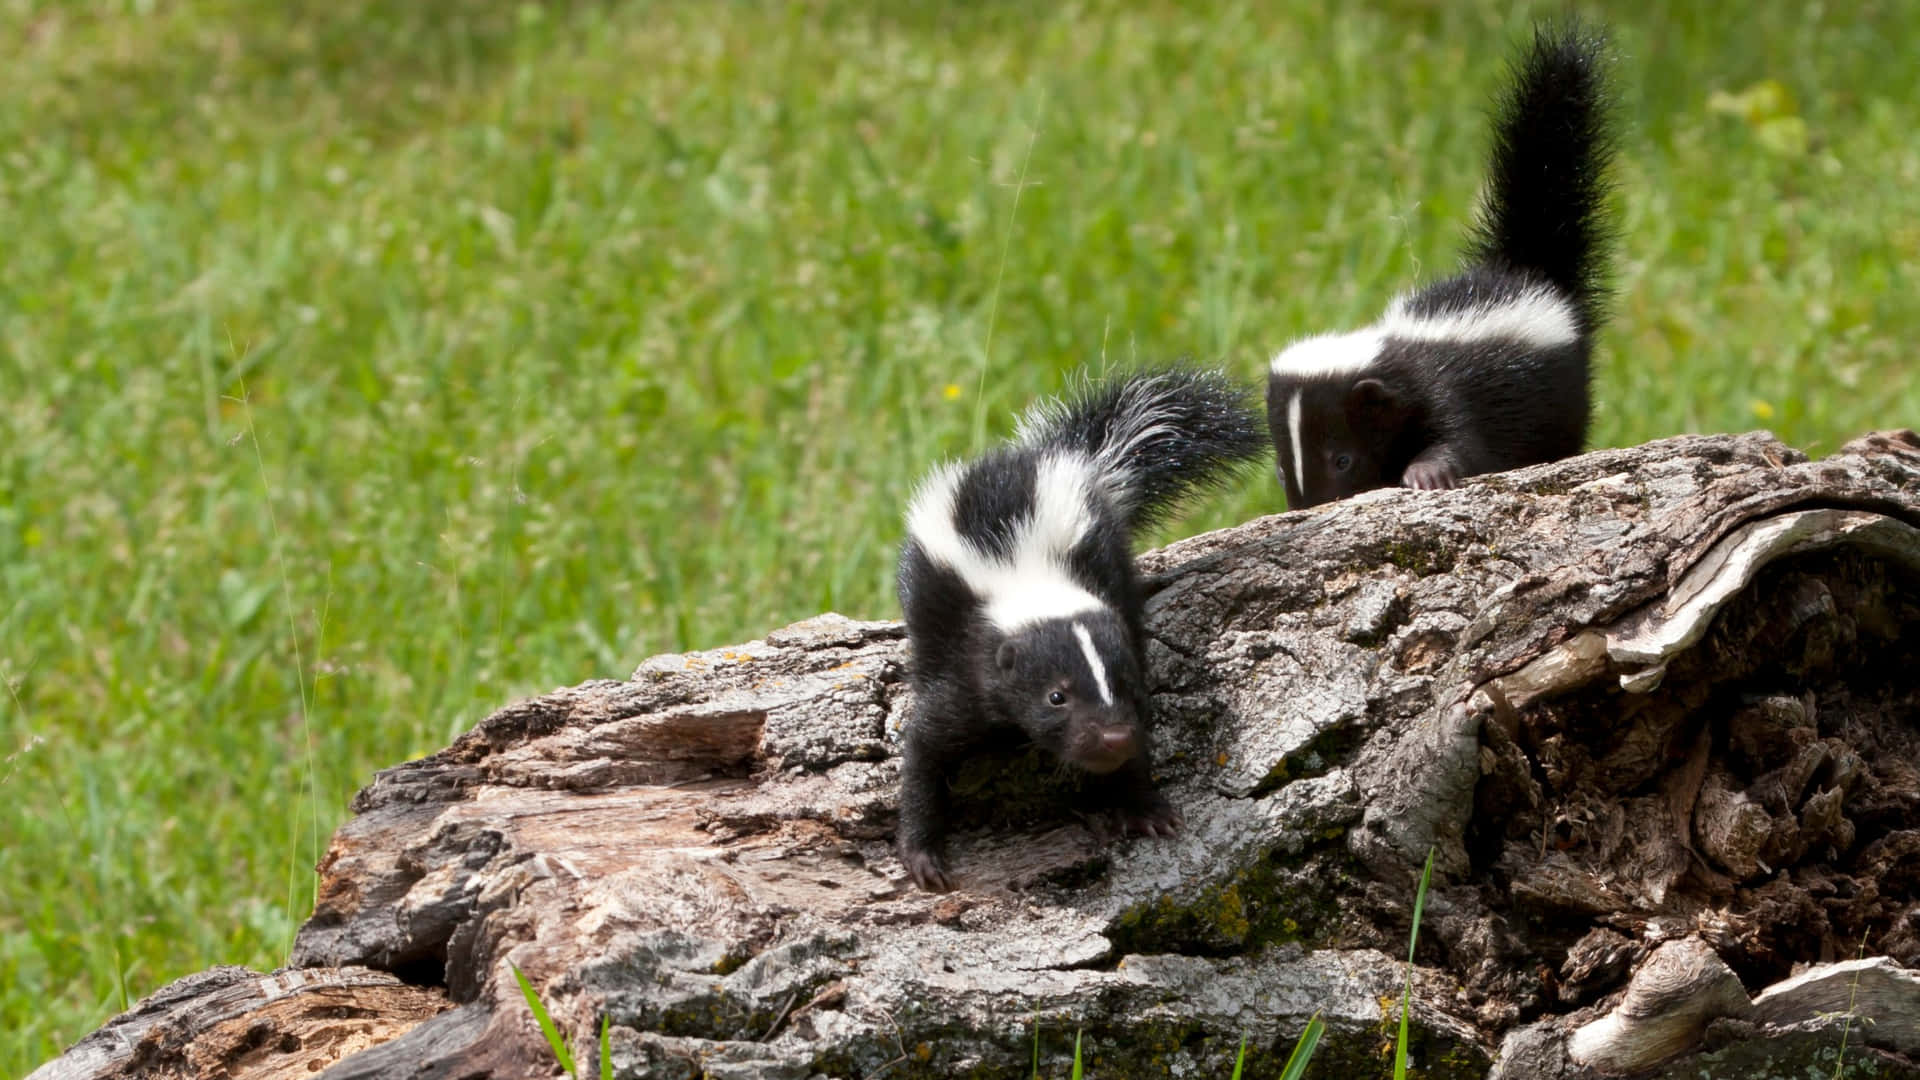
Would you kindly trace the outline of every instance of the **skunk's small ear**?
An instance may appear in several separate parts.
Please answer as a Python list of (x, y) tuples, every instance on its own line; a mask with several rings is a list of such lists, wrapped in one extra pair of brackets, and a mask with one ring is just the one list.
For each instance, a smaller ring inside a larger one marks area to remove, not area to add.
[(1350, 391), (1349, 399), (1352, 404), (1361, 408), (1374, 409), (1391, 408), (1397, 404), (1397, 400), (1385, 383), (1377, 378), (1368, 378), (1357, 381)]
[(1012, 641), (1005, 641), (999, 647), (996, 654), (996, 662), (1001, 671), (1011, 671), (1017, 659), (1017, 651)]
[(1394, 391), (1393, 387), (1377, 379), (1360, 379), (1346, 395), (1346, 413), (1351, 421), (1361, 421), (1384, 427), (1403, 424), (1412, 410)]

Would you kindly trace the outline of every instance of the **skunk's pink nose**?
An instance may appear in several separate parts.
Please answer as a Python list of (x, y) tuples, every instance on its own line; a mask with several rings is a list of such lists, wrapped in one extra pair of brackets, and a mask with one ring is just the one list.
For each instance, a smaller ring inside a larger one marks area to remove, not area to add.
[(1133, 730), (1129, 727), (1107, 729), (1102, 733), (1101, 740), (1103, 750), (1117, 758), (1124, 758), (1133, 754), (1136, 748), (1136, 742)]

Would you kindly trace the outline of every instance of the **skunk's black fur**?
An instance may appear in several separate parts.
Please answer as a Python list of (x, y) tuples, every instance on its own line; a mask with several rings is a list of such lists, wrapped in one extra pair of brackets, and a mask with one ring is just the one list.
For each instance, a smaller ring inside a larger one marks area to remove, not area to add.
[(1476, 223), (1466, 251), (1469, 263), (1499, 275), (1542, 278), (1576, 306), (1583, 331), (1590, 332), (1603, 322), (1610, 291), (1608, 248), (1614, 238), (1603, 212), (1610, 189), (1606, 173), (1615, 142), (1603, 64), (1607, 43), (1598, 31), (1570, 21), (1535, 26), (1532, 47), (1509, 68), (1510, 85), (1496, 112), (1485, 208)]
[(1268, 423), (1289, 508), (1311, 506), (1382, 486), (1449, 488), (1468, 476), (1554, 460), (1580, 452), (1590, 415), (1589, 367), (1593, 338), (1606, 316), (1611, 232), (1604, 217), (1613, 134), (1603, 60), (1606, 42), (1598, 31), (1570, 21), (1536, 27), (1531, 46), (1510, 69), (1511, 84), (1496, 108), (1486, 200), (1467, 244), (1465, 270), (1395, 300), (1378, 322), (1358, 332), (1317, 336), (1294, 344), (1274, 359), (1268, 380)]
[(1148, 835), (1170, 834), (1181, 818), (1153, 785), (1141, 620), (1130, 542), (1138, 529), (1161, 519), (1182, 495), (1223, 481), (1264, 450), (1265, 438), (1245, 390), (1220, 373), (1177, 367), (1117, 376), (1028, 414), (1014, 441), (964, 465), (944, 465), (923, 482), (907, 513), (908, 533), (898, 568), (898, 590), (913, 649), (914, 714), (904, 733), (898, 849), (909, 875), (925, 890), (944, 891), (952, 887), (944, 852), (948, 769), (984, 745), (1024, 738), (1085, 773), (1095, 821)]

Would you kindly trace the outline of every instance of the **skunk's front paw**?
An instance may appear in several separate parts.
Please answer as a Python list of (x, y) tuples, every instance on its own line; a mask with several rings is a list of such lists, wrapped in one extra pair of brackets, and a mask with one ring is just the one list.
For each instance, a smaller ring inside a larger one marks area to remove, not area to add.
[(945, 859), (937, 853), (927, 850), (901, 850), (900, 856), (909, 876), (922, 890), (941, 894), (952, 890), (952, 883)]
[(1099, 793), (1093, 805), (1078, 808), (1075, 813), (1102, 844), (1130, 834), (1152, 837), (1172, 836), (1184, 822), (1181, 815), (1146, 776), (1142, 775), (1122, 785), (1108, 787)]
[(1154, 837), (1171, 837), (1184, 823), (1184, 819), (1163, 795), (1156, 792), (1141, 805), (1122, 812), (1122, 820), (1126, 831), (1139, 835)]
[(1409, 488), (1423, 490), (1451, 489), (1459, 485), (1460, 477), (1456, 469), (1449, 464), (1430, 461), (1416, 461), (1408, 466), (1403, 476), (1403, 485)]
[(1123, 807), (1115, 807), (1083, 814), (1084, 820), (1097, 839), (1104, 843), (1130, 834), (1152, 837), (1172, 836), (1184, 822), (1182, 817), (1162, 795), (1155, 791), (1141, 798), (1137, 804)]

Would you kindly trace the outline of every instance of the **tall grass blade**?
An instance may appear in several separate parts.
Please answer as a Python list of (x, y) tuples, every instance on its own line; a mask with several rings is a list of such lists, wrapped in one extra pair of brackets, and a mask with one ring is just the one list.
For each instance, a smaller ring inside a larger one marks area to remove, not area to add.
[(1037, 1012), (1034, 1017), (1033, 1028), (1032, 1070), (1031, 1072), (1032, 1080), (1041, 1080), (1038, 1066), (1039, 1052), (1039, 1029)]
[[(1842, 1035), (1839, 1046), (1834, 1073), (1834, 1080), (1841, 1080), (1844, 1071), (1845, 1057), (1851, 1024), (1856, 1015), (1856, 1001), (1860, 973), (1856, 971), (1850, 983), (1848, 1006), (1843, 1022)], [(1867, 931), (1863, 931), (1861, 944), (1855, 958), (1863, 958), (1867, 939)]]
[[(266, 467), (245, 378), (240, 376), (238, 397), (233, 399), (242, 411), (247, 439), (252, 449), (270, 530), (273, 557), (279, 575), (283, 606), (299, 692), (300, 726), (305, 755), (306, 783), (312, 816), (308, 823), (310, 835), (306, 861), (311, 862), (321, 851), (320, 833), (322, 816), (318, 786), (318, 774), (311, 725), (313, 695), (302, 648), (285, 548), (274, 503), (274, 493)], [(301, 914), (295, 903), (296, 876), (289, 872), (288, 948), (290, 952)], [(297, 845), (299, 811), (292, 815), (290, 849)], [(242, 358), (241, 351), (229, 335), (229, 350), (237, 366)], [(290, 867), (297, 865), (295, 851), (289, 850)]]
[[(1303, 1076), (1324, 1031), (1325, 1023), (1317, 1010), (1301, 1034), (1281, 1074), (1281, 1080), (1298, 1080)], [(1239, 1077), (1239, 1068), (1236, 1064), (1235, 1079)]]
[[(516, 965), (510, 964), (521, 991), (555, 1057), (569, 1076), (578, 1077), (574, 1061), (564, 1039), (528, 980)], [(609, 1069), (603, 1056), (603, 1075)]]
[(1408, 1044), (1412, 973), (1419, 926), (1422, 916), (1433, 863), (1434, 848), (1430, 847), (1416, 896), (1413, 914), (1406, 973), (1406, 981), (1396, 1043), (1393, 1074), (1394, 1080), (1405, 1080), (1407, 1069)]
[(599, 1073), (602, 1080), (613, 1080), (614, 1075), (610, 1051), (610, 1016), (603, 1015), (599, 1038)]
[(1006, 270), (1007, 258), (1022, 196), (1028, 185), (1027, 176), (1040, 128), (1040, 117), (1044, 116), (1045, 96), (1040, 101), (1039, 114), (1030, 130), (1029, 137), (1002, 239), (1000, 260), (992, 289), (986, 332), (976, 378), (976, 390), (973, 432), (973, 448), (978, 451), (984, 444), (986, 433), (985, 389), (998, 313), (1001, 289)]

